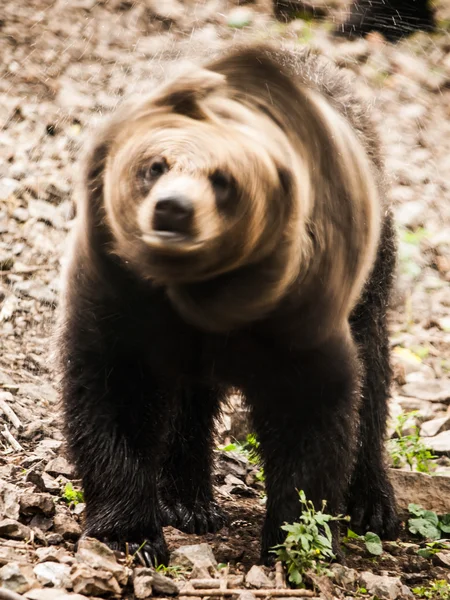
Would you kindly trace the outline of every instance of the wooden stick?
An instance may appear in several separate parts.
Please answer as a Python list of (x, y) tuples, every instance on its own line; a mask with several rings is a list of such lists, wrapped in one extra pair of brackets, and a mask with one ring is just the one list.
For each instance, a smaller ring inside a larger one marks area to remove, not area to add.
[(286, 589), (286, 585), (283, 567), (281, 561), (277, 561), (275, 565), (275, 584), (276, 588), (282, 589)]
[(228, 589), (224, 591), (217, 589), (212, 589), (204, 590), (198, 589), (192, 590), (182, 589), (178, 595), (186, 597), (195, 596), (201, 597), (205, 596), (214, 597), (221, 597), (233, 595), (237, 595), (238, 596), (244, 592), (250, 592), (254, 597), (269, 598), (275, 598), (279, 599), (284, 598), (290, 598), (294, 597), (299, 598), (310, 598), (315, 600), (317, 598), (311, 590), (296, 590), (290, 589), (282, 590), (274, 588), (268, 589), (258, 589), (260, 590), (241, 588), (243, 589)]
[(19, 452), (24, 450), (23, 449), (22, 447), (19, 443), (10, 432), (6, 424), (5, 423), (4, 428), (4, 429), (1, 433), (14, 449)]
[(20, 429), (22, 427), (22, 423), (13, 410), (7, 401), (13, 401), (13, 395), (9, 392), (0, 392), (0, 411), (2, 411), (16, 429)]

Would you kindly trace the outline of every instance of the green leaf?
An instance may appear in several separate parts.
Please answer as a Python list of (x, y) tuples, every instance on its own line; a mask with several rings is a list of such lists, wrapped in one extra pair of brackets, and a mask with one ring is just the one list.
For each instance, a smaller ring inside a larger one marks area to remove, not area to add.
[(440, 532), (438, 527), (425, 518), (420, 517), (418, 518), (408, 520), (408, 527), (410, 532), (414, 534), (420, 535), (424, 538), (432, 540), (436, 540), (440, 538)]
[(437, 527), (439, 524), (439, 519), (436, 513), (432, 511), (427, 510), (423, 512), (423, 518), (430, 522), (433, 525)]
[(349, 529), (347, 529), (347, 538), (352, 539), (354, 539), (361, 540), (362, 538), (363, 537), (357, 534), (351, 530)]
[(450, 533), (450, 513), (443, 515), (440, 519), (439, 526), (442, 531), (446, 533)]
[(408, 511), (409, 509), (410, 514), (420, 517), (423, 515), (424, 511), (424, 509), (419, 505), (412, 503), (411, 502), (408, 506)]
[(379, 536), (371, 532), (367, 532), (364, 538), (366, 548), (371, 555), (378, 556), (383, 553), (383, 549), (381, 541)]

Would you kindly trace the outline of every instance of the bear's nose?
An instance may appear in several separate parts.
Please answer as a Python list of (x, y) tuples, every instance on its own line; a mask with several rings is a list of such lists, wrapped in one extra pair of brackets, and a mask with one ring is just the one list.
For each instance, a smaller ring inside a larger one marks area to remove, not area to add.
[(188, 198), (181, 196), (168, 196), (158, 200), (155, 206), (153, 220), (153, 228), (155, 231), (188, 234), (191, 228), (194, 210), (191, 202)]

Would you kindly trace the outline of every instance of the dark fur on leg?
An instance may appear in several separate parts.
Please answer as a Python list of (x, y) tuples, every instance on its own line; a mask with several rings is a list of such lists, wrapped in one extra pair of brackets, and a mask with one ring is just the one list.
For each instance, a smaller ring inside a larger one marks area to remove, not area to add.
[[(280, 528), (283, 523), (297, 520), (301, 511), (298, 490), (302, 489), (319, 510), (323, 500), (327, 501), (328, 510), (336, 516), (343, 508), (344, 497), (352, 471), (359, 397), (358, 390), (358, 361), (354, 345), (349, 335), (343, 333), (335, 336), (316, 348), (289, 351), (261, 341), (251, 348), (251, 363), (246, 365), (249, 373), (243, 375), (242, 387), (252, 411), (253, 418), (260, 445), (266, 477), (267, 501), (267, 514), (263, 530), (261, 560), (266, 563), (271, 561), (271, 547), (283, 541), (285, 535)], [(257, 377), (250, 376), (257, 371)]]
[(166, 459), (162, 466), (160, 480), (159, 491), (163, 522), (164, 525), (170, 525), (188, 533), (203, 534), (219, 530), (225, 524), (225, 515), (213, 499), (213, 494), (211, 477), (212, 473), (213, 422), (218, 411), (221, 395), (220, 391), (199, 385), (191, 389), (181, 390), (171, 419), (170, 430), (171, 435), (165, 454)]
[(358, 345), (364, 371), (363, 380), (359, 444), (357, 461), (348, 496), (348, 509), (352, 519), (352, 526), (356, 529), (364, 531), (370, 530), (390, 540), (397, 537), (399, 527), (393, 490), (388, 478), (383, 456), (391, 372), (387, 323), (387, 311), (395, 264), (395, 234), (392, 218), (389, 214), (384, 223), (381, 238), (381, 243), (376, 263), (362, 299), (352, 316), (351, 324), (354, 337)]
[(383, 34), (387, 40), (394, 42), (419, 30), (428, 31), (433, 31), (435, 26), (434, 15), (429, 0), (359, 0), (351, 5), (349, 18), (335, 30), (335, 35), (351, 38), (356, 38), (364, 35), (372, 31), (377, 31)]

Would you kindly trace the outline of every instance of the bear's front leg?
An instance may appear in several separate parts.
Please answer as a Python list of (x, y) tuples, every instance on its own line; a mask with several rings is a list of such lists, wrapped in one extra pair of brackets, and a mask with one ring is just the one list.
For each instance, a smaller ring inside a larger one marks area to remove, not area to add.
[(220, 390), (198, 384), (183, 387), (178, 393), (171, 418), (169, 443), (161, 470), (159, 491), (162, 516), (164, 525), (171, 525), (187, 533), (203, 534), (219, 530), (225, 523), (225, 516), (213, 497), (212, 474), (212, 450), (214, 442), (214, 421), (220, 406)]
[(69, 449), (83, 483), (86, 505), (85, 535), (96, 537), (115, 548), (125, 549), (127, 542), (130, 554), (139, 549), (147, 564), (168, 562), (168, 553), (161, 526), (157, 499), (156, 478), (166, 424), (167, 400), (158, 388), (142, 358), (125, 349), (123, 340), (111, 338), (114, 320), (108, 320), (85, 310), (77, 319), (76, 314), (68, 315), (61, 338), (63, 361), (62, 385), (66, 433)]
[[(273, 352), (271, 358), (267, 354), (267, 369), (260, 369), (246, 388), (247, 398), (252, 408), (255, 427), (260, 443), (266, 479), (267, 501), (267, 511), (262, 537), (261, 560), (266, 563), (271, 561), (273, 546), (282, 542), (287, 534), (280, 529), (284, 523), (298, 521), (301, 511), (298, 490), (304, 490), (306, 497), (314, 503), (316, 509), (320, 510), (323, 499), (327, 501), (327, 511), (334, 515), (339, 514), (344, 507), (344, 498), (353, 468), (358, 421), (358, 363), (355, 349), (350, 335), (346, 332), (329, 340), (317, 348), (301, 352), (290, 349), (285, 352)], [(338, 549), (338, 540), (334, 538), (334, 549)]]

